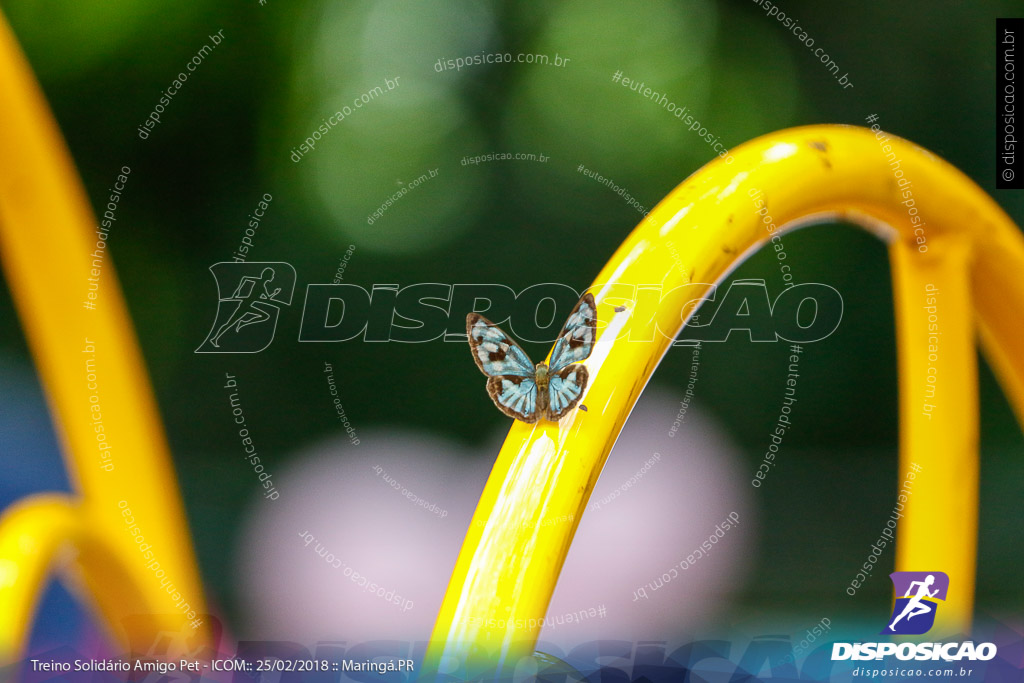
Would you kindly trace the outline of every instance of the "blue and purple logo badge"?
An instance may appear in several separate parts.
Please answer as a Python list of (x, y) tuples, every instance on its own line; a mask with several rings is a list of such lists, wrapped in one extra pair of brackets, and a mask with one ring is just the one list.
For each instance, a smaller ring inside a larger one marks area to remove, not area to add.
[(946, 600), (949, 584), (949, 576), (941, 571), (919, 572), (896, 572), (889, 574), (894, 586), (896, 598), (889, 624), (881, 634), (920, 635), (926, 633), (933, 627), (940, 601)]

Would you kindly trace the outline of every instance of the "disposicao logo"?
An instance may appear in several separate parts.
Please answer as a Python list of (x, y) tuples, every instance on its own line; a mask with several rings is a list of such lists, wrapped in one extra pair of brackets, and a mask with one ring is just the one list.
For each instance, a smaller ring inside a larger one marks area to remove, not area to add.
[(949, 585), (949, 577), (943, 572), (896, 572), (889, 574), (894, 586), (896, 598), (889, 625), (880, 633), (885, 634), (918, 635), (926, 633), (932, 628), (939, 605), (938, 601), (945, 601)]
[(296, 272), (290, 264), (282, 262), (220, 262), (209, 267), (218, 287), (218, 306), (214, 322), (207, 337), (195, 353), (257, 353), (268, 347), (274, 337), (281, 307), (290, 305), (296, 283)]
[[(948, 575), (940, 571), (916, 571), (912, 572), (895, 572), (890, 575), (895, 591), (896, 599), (886, 627), (880, 634), (887, 635), (920, 635), (932, 630), (940, 604), (946, 600), (950, 581)], [(960, 642), (880, 643), (876, 642), (860, 643), (834, 643), (831, 660), (878, 660), (888, 656), (894, 656), (900, 660), (935, 660), (954, 661), (959, 660), (986, 661), (995, 657), (998, 648), (992, 643), (982, 643), (976, 646), (973, 641)]]

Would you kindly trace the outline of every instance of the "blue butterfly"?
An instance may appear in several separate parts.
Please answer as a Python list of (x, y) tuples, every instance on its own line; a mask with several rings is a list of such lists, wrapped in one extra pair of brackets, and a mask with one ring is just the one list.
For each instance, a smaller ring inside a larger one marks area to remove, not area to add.
[(580, 363), (589, 357), (593, 348), (596, 334), (596, 304), (592, 294), (586, 293), (576, 305), (559, 335), (552, 354), (550, 367), (542, 362), (534, 365), (524, 351), (501, 329), (477, 313), (467, 315), (467, 335), (475, 363), (487, 377), (487, 390), (495, 404), (504, 414), (527, 423), (534, 423), (541, 419), (556, 421), (577, 405), (587, 385), (589, 371)]

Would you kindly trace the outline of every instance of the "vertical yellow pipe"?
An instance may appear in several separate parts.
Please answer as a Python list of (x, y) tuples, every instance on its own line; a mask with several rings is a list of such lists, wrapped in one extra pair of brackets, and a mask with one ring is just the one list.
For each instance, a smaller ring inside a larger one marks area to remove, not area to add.
[[(97, 247), (96, 222), (55, 122), (6, 21), (0, 15), (0, 250), (4, 272), (47, 395), (71, 479), (78, 496), (76, 515), (91, 534), (70, 536), (67, 547), (77, 553), (78, 578), (92, 593), (109, 630), (126, 644), (129, 635), (143, 641), (162, 630), (179, 631), (189, 612), (205, 613), (204, 600), (170, 456), (145, 369), (108, 250), (100, 262), (90, 255)], [(13, 619), (14, 607), (26, 600), (16, 592), (34, 584), (19, 573), (39, 570), (16, 553), (0, 557), (0, 618)], [(33, 516), (0, 520), (0, 551), (9, 533), (28, 538), (34, 533), (50, 547), (63, 527), (39, 512)], [(19, 656), (30, 623), (15, 623), (0, 631), (0, 664)], [(122, 620), (140, 607), (129, 595), (134, 593), (144, 596), (149, 617), (136, 623), (134, 635), (125, 633)], [(91, 278), (100, 281), (94, 311), (84, 308)], [(119, 501), (129, 510), (136, 529), (154, 554), (147, 559)], [(125, 240), (133, 226), (123, 222), (111, 231), (111, 242)], [(106, 469), (98, 441), (99, 423), (112, 456)], [(207, 624), (197, 623), (197, 635), (206, 636)], [(119, 164), (113, 161), (109, 170), (112, 183)], [(174, 584), (170, 594), (164, 583)]]
[(900, 454), (899, 484), (906, 482), (906, 509), (898, 522), (897, 571), (944, 571), (951, 578), (947, 598), (937, 611), (936, 624), (927, 636), (929, 640), (962, 633), (972, 620), (977, 540), (978, 496), (978, 400), (974, 318), (970, 286), (971, 242), (963, 236), (946, 236), (931, 240), (923, 255), (914, 244), (894, 242), (890, 249), (894, 288), (899, 371)]

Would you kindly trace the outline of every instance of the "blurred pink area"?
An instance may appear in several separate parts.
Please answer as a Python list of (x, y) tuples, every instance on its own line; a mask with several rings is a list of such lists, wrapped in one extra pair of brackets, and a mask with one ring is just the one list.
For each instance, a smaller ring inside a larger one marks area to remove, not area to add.
[[(429, 637), (466, 530), (505, 431), (474, 451), (423, 432), (361, 430), (357, 447), (343, 435), (305, 450), (280, 477), (280, 500), (254, 499), (237, 556), (244, 615), (238, 634), (241, 638), (297, 641), (310, 645), (318, 641), (425, 640)], [(599, 638), (666, 639), (713, 621), (739, 588), (748, 564), (754, 533), (748, 477), (738, 469), (738, 454), (714, 423), (691, 405), (673, 438), (668, 435), (680, 407), (680, 397), (651, 389), (643, 395), (613, 450), (582, 519), (549, 609), (541, 640), (564, 646)], [(740, 523), (719, 536), (710, 552), (656, 589), (651, 584), (694, 552), (732, 511)], [(646, 585), (646, 600), (635, 591)]]

